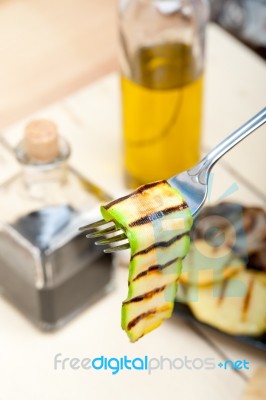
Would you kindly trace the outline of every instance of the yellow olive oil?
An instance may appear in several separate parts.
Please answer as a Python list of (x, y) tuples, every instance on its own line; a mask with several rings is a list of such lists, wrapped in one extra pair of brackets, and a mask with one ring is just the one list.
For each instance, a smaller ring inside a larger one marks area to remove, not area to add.
[(202, 74), (198, 73), (195, 69), (191, 47), (183, 44), (172, 43), (153, 47), (140, 49), (131, 66), (133, 72), (131, 80), (122, 75), (122, 98), (123, 128), (125, 148), (125, 162), (127, 182), (130, 187), (135, 187), (148, 182), (170, 177), (193, 166), (199, 159), (202, 94)]

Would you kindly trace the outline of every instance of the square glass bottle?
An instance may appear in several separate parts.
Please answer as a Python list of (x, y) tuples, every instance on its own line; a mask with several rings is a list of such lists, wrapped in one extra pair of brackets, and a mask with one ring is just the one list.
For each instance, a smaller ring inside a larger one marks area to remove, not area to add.
[(101, 296), (111, 287), (113, 271), (111, 257), (102, 253), (94, 244), (78, 231), (79, 227), (93, 220), (101, 202), (111, 200), (102, 190), (89, 182), (67, 165), (71, 150), (65, 139), (59, 136), (56, 125), (52, 121), (38, 120), (27, 125), (24, 138), (15, 150), (17, 160), (21, 165), (21, 172), (0, 186), (0, 292), (42, 329), (51, 330), (59, 327), (81, 310)]

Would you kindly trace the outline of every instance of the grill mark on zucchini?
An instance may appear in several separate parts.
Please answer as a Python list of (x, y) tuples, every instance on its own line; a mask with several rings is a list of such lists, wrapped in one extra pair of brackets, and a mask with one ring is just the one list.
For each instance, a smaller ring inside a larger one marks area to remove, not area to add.
[(151, 266), (146, 270), (139, 273), (133, 280), (133, 282), (145, 276), (151, 272), (155, 271), (159, 271), (164, 269), (171, 265), (172, 264), (178, 261), (181, 257), (177, 257), (173, 259), (164, 264), (159, 264)]
[(124, 301), (123, 304), (123, 305), (127, 305), (133, 303), (142, 301), (148, 299), (152, 298), (155, 295), (161, 292), (165, 289), (167, 285), (164, 285), (164, 286), (157, 288), (154, 289), (150, 291), (145, 293), (142, 295), (137, 296), (129, 300)]
[(165, 306), (155, 308), (141, 314), (129, 322), (127, 326), (127, 329), (130, 330), (142, 320), (144, 319), (162, 312), (168, 311), (171, 307), (171, 306), (166, 305), (168, 306), (163, 305)]
[(249, 282), (249, 284), (247, 292), (245, 297), (243, 301), (242, 316), (242, 321), (245, 321), (246, 319), (249, 306), (251, 298), (254, 285), (254, 278), (251, 278)]
[(182, 202), (182, 203), (176, 206), (170, 207), (164, 209), (159, 211), (153, 212), (142, 217), (134, 221), (129, 224), (129, 227), (133, 227), (142, 225), (148, 223), (159, 218), (161, 218), (172, 213), (184, 210), (184, 209), (188, 208), (188, 206), (186, 202)]
[(224, 298), (225, 291), (228, 284), (228, 279), (224, 279), (221, 286), (221, 290), (218, 298), (217, 305), (217, 306), (221, 306), (222, 302)]
[(129, 194), (118, 199), (114, 200), (110, 202), (106, 205), (104, 206), (107, 210), (112, 207), (112, 206), (120, 203), (126, 200), (131, 197), (133, 197), (136, 195), (140, 194), (149, 189), (159, 185), (163, 183), (164, 184), (168, 182), (165, 180), (161, 180), (163, 181), (159, 181), (147, 184), (140, 187), (136, 190)]
[(189, 235), (189, 231), (187, 231), (175, 236), (168, 241), (157, 242), (148, 247), (144, 249), (139, 251), (131, 256), (131, 261), (137, 256), (145, 254), (147, 254), (155, 248), (161, 248), (159, 247), (166, 248), (170, 246), (177, 241), (181, 239), (185, 236), (187, 236)]

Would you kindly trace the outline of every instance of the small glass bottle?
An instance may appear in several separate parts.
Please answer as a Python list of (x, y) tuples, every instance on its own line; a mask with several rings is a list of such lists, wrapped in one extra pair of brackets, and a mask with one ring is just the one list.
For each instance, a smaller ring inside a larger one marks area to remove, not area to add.
[(208, 11), (206, 1), (200, 0), (121, 0), (119, 22), (121, 50), (122, 111), (126, 178), (129, 187), (135, 187), (148, 182), (160, 179), (166, 179), (194, 165), (199, 159), (200, 134), (202, 106), (203, 72), (205, 30)]
[(16, 156), (22, 168), (21, 173), (0, 186), (0, 292), (42, 329), (49, 330), (59, 327), (86, 306), (102, 295), (109, 289), (112, 276), (111, 258), (106, 256), (89, 240), (78, 232), (78, 228), (95, 219), (95, 210), (99, 208), (100, 202), (110, 200), (104, 193), (82, 177), (68, 165), (70, 150), (68, 143), (58, 135), (57, 127), (53, 122), (44, 120), (33, 121), (26, 127), (24, 140), (16, 147)]

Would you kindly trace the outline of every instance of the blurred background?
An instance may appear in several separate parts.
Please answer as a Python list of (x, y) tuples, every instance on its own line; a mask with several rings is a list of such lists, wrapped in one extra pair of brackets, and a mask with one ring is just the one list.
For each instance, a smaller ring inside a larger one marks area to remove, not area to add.
[[(121, 125), (121, 83), (119, 75), (118, 0), (0, 0), (0, 183), (5, 182), (0, 191), (0, 295), (6, 283), (18, 296), (18, 309), (25, 303), (28, 310), (60, 327), (74, 316), (75, 320), (53, 334), (40, 332), (0, 296), (0, 400), (36, 400), (36, 393), (42, 388), (41, 400), (85, 400), (89, 395), (98, 400), (104, 400), (108, 397), (119, 399), (126, 396), (128, 400), (165, 398), (165, 391), (184, 400), (238, 400), (253, 400), (259, 397), (242, 397), (248, 381), (256, 370), (264, 386), (261, 399), (265, 399), (265, 360), (266, 337), (265, 332), (266, 265), (265, 166), (265, 126), (226, 155), (216, 166), (210, 184), (211, 192), (202, 213), (196, 221), (191, 250), (180, 279), (181, 297), (176, 302), (174, 315), (158, 329), (132, 345), (120, 327), (120, 309), (127, 290), (129, 253), (120, 252), (114, 263), (111, 257), (103, 259), (103, 252), (79, 232), (79, 227), (95, 220), (99, 218), (99, 204), (125, 193)], [(204, 115), (201, 151), (204, 155), (218, 142), (265, 106), (266, 82), (266, 0), (210, 0), (210, 21), (207, 30), (206, 72), (204, 80)], [(160, 371), (151, 376), (130, 370), (113, 377), (108, 370), (88, 376), (88, 371), (56, 371), (53, 363), (55, 355), (61, 352), (64, 357), (109, 356), (166, 356), (213, 357), (217, 361), (247, 359), (253, 367), (249, 370), (225, 371), (218, 367), (213, 371), (198, 370)], [(40, 134), (49, 131), (52, 156), (43, 159), (43, 152), (36, 157), (36, 144), (29, 140), (27, 153), (20, 141), (25, 130), (30, 138), (37, 125)], [(19, 241), (21, 253), (17, 250), (20, 235), (31, 245), (31, 257), (37, 247), (42, 255), (48, 253), (43, 276), (39, 276), (34, 257), (34, 268), (25, 256), (23, 239)], [(185, 150), (177, 136), (176, 142), (170, 146), (173, 156), (163, 152), (163, 161), (177, 160), (191, 153), (191, 147)], [(245, 297), (226, 296), (224, 289), (228, 283), (230, 292), (236, 277), (245, 282)], [(155, 120), (149, 97), (146, 106), (134, 97), (133, 106), (138, 105), (146, 121), (148, 113)], [(37, 167), (53, 162), (55, 166), (48, 183)], [(186, 293), (195, 286), (204, 302), (190, 303)], [(168, 115), (169, 103), (159, 99), (157, 114)], [(159, 46), (146, 46), (146, 50), (156, 50), (153, 65), (160, 70)], [(217, 258), (217, 248), (225, 236), (230, 241), (221, 243), (231, 250)], [(191, 100), (193, 96), (187, 96), (187, 120), (193, 122)], [(189, 10), (183, 6), (181, 22), (185, 25), (190, 19)], [(198, 280), (190, 281), (189, 271), (203, 272)], [(181, 46), (185, 66), (191, 51)], [(139, 13), (132, 14), (138, 28), (132, 31), (134, 40), (138, 31)], [(134, 160), (142, 173), (144, 156)], [(213, 275), (214, 258), (218, 261), (218, 278)], [(57, 194), (60, 208), (50, 207)], [(204, 9), (205, 0), (190, 0)], [(211, 231), (207, 247), (205, 239), (205, 228)], [(82, 307), (93, 294), (92, 307)], [(203, 43), (203, 34), (200, 28), (195, 36)], [(143, 37), (149, 41), (144, 17)], [(220, 289), (219, 301), (215, 298), (213, 288)], [(123, 26), (125, 33), (130, 25), (125, 17)], [(171, 0), (160, 0), (160, 5), (171, 4)], [(69, 143), (71, 150), (70, 169), (68, 163)], [(203, 61), (203, 52), (198, 51), (199, 61)], [(50, 121), (28, 122), (36, 118)], [(181, 127), (181, 136), (189, 137)], [(7, 232), (8, 240), (3, 240), (3, 232)], [(136, 130), (141, 136), (147, 129)], [(59, 155), (62, 168), (57, 170)], [(58, 141), (58, 133), (66, 139)], [(33, 174), (32, 161), (38, 175)], [(149, 142), (146, 151), (152, 153)], [(13, 235), (14, 228), (20, 234)]]
[[(117, 0), (99, 0), (95, 1), (81, 0), (58, 0), (54, 1), (32, 0), (25, 1), (13, 0), (0, 0), (0, 45), (1, 63), (0, 86), (0, 129), (15, 121), (25, 115), (61, 98), (96, 79), (117, 68), (117, 4)], [(266, 45), (266, 0), (211, 0), (211, 19), (219, 24), (264, 57)]]

